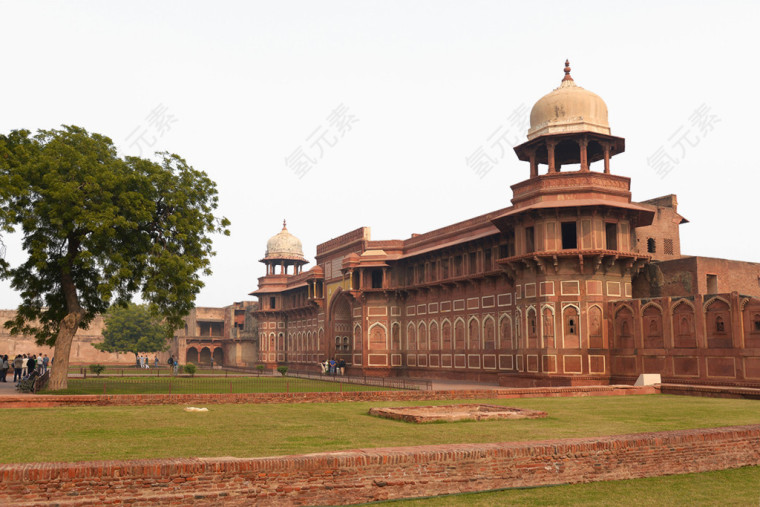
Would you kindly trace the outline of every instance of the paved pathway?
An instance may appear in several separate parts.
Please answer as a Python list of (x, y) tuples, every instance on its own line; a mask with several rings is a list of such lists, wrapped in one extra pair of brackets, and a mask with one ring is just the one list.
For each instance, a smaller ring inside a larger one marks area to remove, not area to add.
[(21, 394), (16, 388), (16, 383), (12, 382), (13, 377), (13, 373), (11, 372), (6, 376), (7, 382), (0, 382), (0, 395), (10, 395)]

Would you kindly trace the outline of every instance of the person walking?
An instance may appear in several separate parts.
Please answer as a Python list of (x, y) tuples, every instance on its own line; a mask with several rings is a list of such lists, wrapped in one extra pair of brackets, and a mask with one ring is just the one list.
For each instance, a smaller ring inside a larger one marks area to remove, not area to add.
[(154, 361), (155, 368), (158, 368), (159, 364), (159, 360), (157, 356), (155, 354)]
[(26, 354), (23, 354), (22, 359), (22, 376), (26, 376), (28, 373), (27, 366), (28, 368), (28, 358)]
[(341, 376), (345, 375), (345, 371), (346, 363), (344, 359), (341, 359), (339, 362), (339, 366), (340, 374)]
[(49, 358), (46, 353), (43, 358), (43, 373), (46, 373), (48, 369), (49, 363), (50, 362)]

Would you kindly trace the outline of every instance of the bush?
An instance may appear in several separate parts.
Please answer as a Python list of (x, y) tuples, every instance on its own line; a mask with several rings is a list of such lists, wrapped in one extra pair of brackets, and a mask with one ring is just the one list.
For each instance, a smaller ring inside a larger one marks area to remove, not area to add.
[(184, 369), (185, 373), (190, 374), (188, 375), (194, 376), (194, 375), (196, 371), (196, 367), (197, 366), (192, 363), (186, 363), (188, 364), (184, 365)]
[(282, 377), (283, 375), (284, 377), (288, 370), (288, 367), (286, 366), (278, 366), (277, 369), (277, 371), (281, 373)]
[(98, 376), (107, 368), (104, 365), (100, 364), (92, 364), (88, 366), (90, 371)]
[(263, 364), (258, 364), (260, 365), (256, 365), (256, 367), (255, 367), (258, 372), (259, 376), (264, 371), (265, 367)]

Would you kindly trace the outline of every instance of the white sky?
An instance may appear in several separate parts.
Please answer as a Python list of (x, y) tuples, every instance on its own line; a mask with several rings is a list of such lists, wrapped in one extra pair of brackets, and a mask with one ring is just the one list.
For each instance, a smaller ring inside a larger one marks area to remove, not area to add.
[[(150, 150), (175, 151), (218, 183), (222, 214), (232, 221), (232, 236), (215, 239), (214, 273), (196, 301), (200, 306), (221, 306), (249, 298), (264, 270), (261, 263), (267, 239), (278, 232), (285, 217), (290, 231), (302, 240), (305, 254), (313, 262), (317, 244), (361, 226), (371, 226), (373, 239), (402, 239), (510, 205), (510, 185), (527, 178), (529, 170), (510, 150), (503, 158), (487, 139), (499, 128), (518, 134), (511, 112), (527, 114), (534, 102), (560, 84), (565, 57), (570, 59), (575, 83), (598, 94), (607, 102), (612, 134), (626, 138), (626, 152), (612, 159), (612, 173), (631, 177), (635, 202), (676, 192), (681, 213), (692, 222), (681, 227), (682, 253), (759, 262), (757, 122), (760, 106), (757, 98), (760, 1), (609, 2), (397, 1), (209, 2), (128, 1), (0, 2), (0, 46), (4, 49), (0, 77), (0, 132), (74, 124), (110, 136), (125, 154), (139, 155), (138, 134), (157, 141)], [(481, 145), (498, 164), (481, 179), (464, 161)], [(299, 179), (284, 161), (300, 147), (317, 162), (309, 172)], [(342, 137), (326, 118), (342, 103), (355, 120)], [(662, 178), (647, 161), (661, 149), (679, 162)], [(6, 237), (8, 260), (16, 264), (24, 258), (19, 237)], [(14, 308), (20, 300), (4, 282), (0, 287), (0, 308)], [(163, 131), (148, 118), (158, 108), (170, 122)], [(325, 129), (333, 146), (312, 144)], [(691, 117), (703, 105), (705, 124)]]

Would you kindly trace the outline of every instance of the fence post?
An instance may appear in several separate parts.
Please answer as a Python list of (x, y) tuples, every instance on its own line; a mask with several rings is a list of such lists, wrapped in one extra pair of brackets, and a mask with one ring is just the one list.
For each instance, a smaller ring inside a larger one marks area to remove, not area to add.
[(169, 386), (169, 395), (171, 395), (172, 385), (172, 383), (170, 379)]
[(233, 389), (232, 382), (229, 383), (230, 390), (230, 394), (234, 393), (233, 392)]
[(106, 383), (104, 380), (103, 385), (103, 394), (105, 395), (107, 394), (106, 389)]
[(342, 393), (343, 391), (342, 386), (342, 382), (339, 382), (339, 392)]
[(289, 393), (289, 381), (286, 381), (286, 393)]

